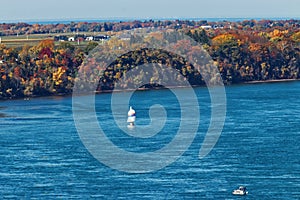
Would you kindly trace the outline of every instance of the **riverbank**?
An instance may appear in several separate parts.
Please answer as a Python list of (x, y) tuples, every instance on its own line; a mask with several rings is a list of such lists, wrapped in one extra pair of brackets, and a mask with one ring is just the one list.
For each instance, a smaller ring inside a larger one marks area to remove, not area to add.
[(299, 81), (299, 79), (279, 79), (275, 80), (271, 80), (257, 81), (253, 81), (245, 82), (245, 84), (256, 84), (267, 83), (271, 83), (286, 82)]
[[(172, 86), (168, 87), (157, 87), (145, 88), (129, 89), (121, 90), (119, 89), (115, 90), (111, 90), (95, 91), (94, 93), (98, 95), (101, 94), (119, 93), (124, 92), (144, 91), (160, 90), (173, 89), (185, 88), (187, 87), (179, 86)], [(23, 99), (26, 101), (37, 98), (56, 97), (66, 97), (71, 96), (74, 94), (72, 93), (65, 93), (67, 94), (59, 93), (61, 94), (45, 95), (39, 95), (23, 97), (5, 98), (0, 98), (0, 101), (13, 100), (18, 100)], [(242, 83), (230, 84), (233, 85), (254, 84), (258, 84), (275, 83), (280, 83), (289, 82), (300, 81), (300, 79), (280, 79), (276, 80), (272, 80), (256, 81), (240, 82)], [(201, 87), (205, 87), (205, 85), (193, 85), (192, 87), (194, 88)], [(88, 94), (80, 94), (81, 97), (81, 95), (83, 96)]]

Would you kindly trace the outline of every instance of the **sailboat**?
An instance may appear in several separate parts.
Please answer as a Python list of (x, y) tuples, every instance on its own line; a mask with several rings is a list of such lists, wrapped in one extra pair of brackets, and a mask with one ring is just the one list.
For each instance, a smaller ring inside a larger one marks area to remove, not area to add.
[(128, 112), (127, 124), (128, 123), (129, 123), (128, 127), (134, 127), (134, 125), (136, 118), (136, 113), (134, 109), (133, 109), (131, 105), (130, 108)]

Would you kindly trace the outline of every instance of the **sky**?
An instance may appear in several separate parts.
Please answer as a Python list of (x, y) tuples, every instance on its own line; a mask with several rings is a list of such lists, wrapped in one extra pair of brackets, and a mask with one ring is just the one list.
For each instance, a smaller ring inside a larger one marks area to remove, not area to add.
[(9, 21), (45, 20), (85, 19), (134, 18), (145, 19), (150, 18), (154, 19), (161, 18), (250, 18), (300, 18), (300, 0), (204, 0), (127, 0), (88, 0), (84, 1), (68, 0), (53, 0), (49, 1), (37, 0), (0, 0), (0, 22)]

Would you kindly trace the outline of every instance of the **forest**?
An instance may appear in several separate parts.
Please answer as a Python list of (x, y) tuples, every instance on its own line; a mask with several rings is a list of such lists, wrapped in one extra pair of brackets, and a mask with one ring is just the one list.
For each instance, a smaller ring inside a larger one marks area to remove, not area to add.
[[(136, 48), (136, 43), (166, 43), (175, 49), (188, 55), (198, 54), (199, 49), (182, 35), (190, 37), (206, 51), (213, 61), (213, 65), (217, 66), (225, 85), (257, 81), (262, 81), (288, 79), (300, 79), (300, 20), (263, 20), (259, 21), (253, 20), (248, 20), (240, 22), (232, 22), (182, 21), (178, 20), (170, 21), (148, 21), (97, 23), (78, 22), (80, 23), (42, 25), (36, 24), (32, 25), (24, 23), (12, 24), (0, 24), (0, 36), (20, 34), (63, 33), (75, 31), (100, 31), (105, 32), (110, 31), (111, 39), (101, 44), (93, 41), (89, 42), (87, 46), (83, 47), (70, 42), (54, 42), (53, 38), (49, 38), (42, 41), (37, 45), (24, 45), (17, 47), (10, 47), (0, 43), (0, 99), (7, 99), (42, 96), (71, 94), (76, 80), (80, 77), (84, 82), (99, 85), (94, 88), (98, 92), (110, 91), (114, 89), (115, 82), (125, 76), (128, 71), (146, 63), (154, 63), (158, 66), (173, 67), (192, 85), (196, 86), (205, 84), (202, 70), (207, 68), (198, 68), (179, 56), (161, 49)], [(134, 50), (119, 57), (107, 66), (97, 60), (97, 57), (108, 60), (112, 59), (117, 51), (128, 46)], [(130, 40), (124, 40), (120, 35), (129, 34), (131, 30), (138, 30), (143, 27), (149, 30), (155, 28), (159, 30), (158, 32), (149, 32), (146, 37), (142, 37), (137, 34), (130, 35)], [(139, 86), (145, 74), (141, 73), (133, 79), (128, 79), (124, 88)], [(149, 84), (142, 86), (146, 88), (161, 87), (155, 82), (161, 74), (157, 68)], [(214, 81), (215, 76), (209, 78)], [(179, 77), (174, 78), (179, 81)]]

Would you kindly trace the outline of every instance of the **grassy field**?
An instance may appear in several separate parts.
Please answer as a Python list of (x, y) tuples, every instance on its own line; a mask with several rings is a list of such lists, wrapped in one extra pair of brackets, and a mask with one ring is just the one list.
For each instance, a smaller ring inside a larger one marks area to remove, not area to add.
[[(75, 35), (74, 33), (58, 33), (60, 34), (54, 33), (56, 34), (50, 33), (52, 34), (38, 34), (13, 36), (2, 36), (1, 39), (1, 43), (6, 45), (8, 47), (21, 47), (25, 45), (32, 46), (36, 45), (41, 41), (47, 39), (51, 39), (53, 40), (55, 36), (60, 35), (72, 36), (76, 36)], [(102, 34), (104, 33), (92, 32), (81, 32), (78, 34), (82, 35), (83, 34), (90, 36)], [(86, 41), (80, 42), (80, 44), (78, 45), (78, 44), (77, 40), (76, 42), (70, 42), (71, 44), (76, 45), (80, 46), (80, 47), (84, 47), (90, 42)], [(55, 42), (55, 45), (59, 45), (60, 42)]]
[(8, 47), (21, 47), (25, 45), (32, 46), (36, 45), (41, 41), (44, 39), (27, 39), (29, 40), (25, 39), (9, 39), (3, 40), (2, 38), (2, 43), (6, 45)]
[[(34, 46), (38, 44), (39, 42), (43, 40), (44, 39), (31, 39), (27, 40), (21, 39), (15, 40), (11, 39), (13, 40), (2, 40), (2, 44), (4, 44), (8, 47), (12, 47), (16, 48), (25, 46), (26, 45), (30, 46)], [(81, 41), (79, 45), (77, 42), (68, 42), (76, 46), (83, 47), (83, 48), (87, 46), (89, 42), (87, 41), (83, 41), (82, 43)], [(55, 42), (55, 44), (56, 46), (60, 44), (62, 42)]]

